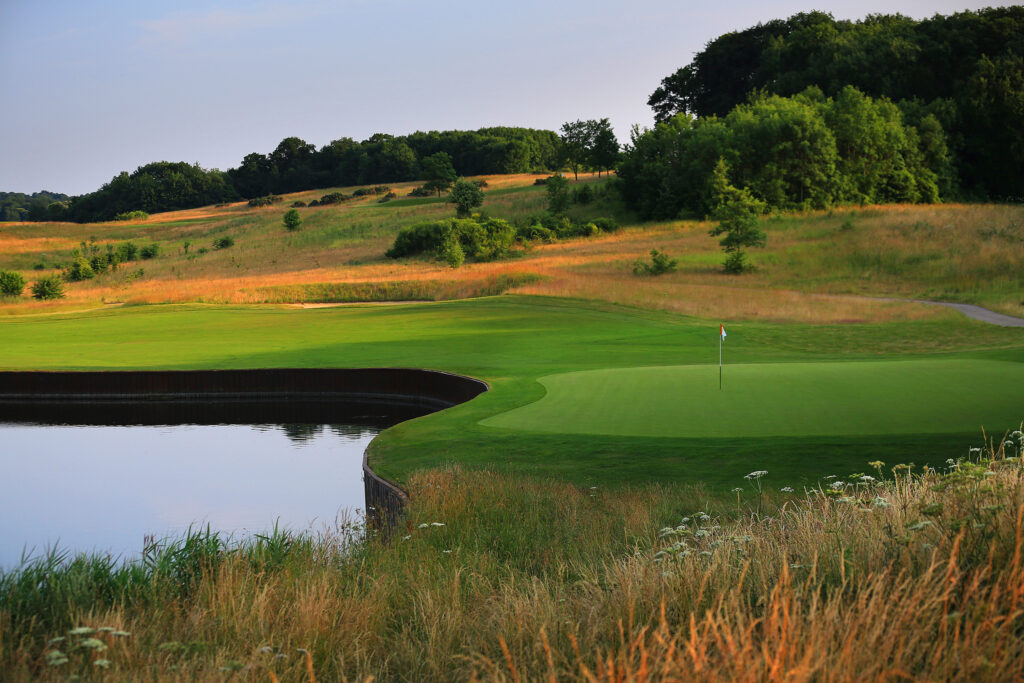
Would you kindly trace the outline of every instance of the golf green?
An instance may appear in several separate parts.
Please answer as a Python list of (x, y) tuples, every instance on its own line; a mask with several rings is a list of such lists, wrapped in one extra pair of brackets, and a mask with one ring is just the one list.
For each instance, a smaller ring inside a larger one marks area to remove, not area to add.
[(953, 358), (930, 360), (742, 364), (725, 367), (723, 387), (719, 390), (719, 368), (714, 365), (692, 365), (606, 369), (549, 375), (538, 380), (548, 391), (540, 400), (481, 421), (486, 426), (551, 433), (632, 436), (690, 437), (743, 437), (962, 433), (984, 429), (998, 433), (1020, 420), (1024, 409), (1024, 364), (1004, 361)]

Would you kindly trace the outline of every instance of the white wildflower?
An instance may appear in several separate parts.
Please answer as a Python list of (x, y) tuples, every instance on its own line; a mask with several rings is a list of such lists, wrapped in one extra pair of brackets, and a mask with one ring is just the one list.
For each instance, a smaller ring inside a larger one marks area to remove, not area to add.
[(754, 480), (759, 479), (767, 474), (769, 472), (762, 470), (757, 470), (759, 471), (754, 471), (744, 476), (744, 478), (750, 480)]

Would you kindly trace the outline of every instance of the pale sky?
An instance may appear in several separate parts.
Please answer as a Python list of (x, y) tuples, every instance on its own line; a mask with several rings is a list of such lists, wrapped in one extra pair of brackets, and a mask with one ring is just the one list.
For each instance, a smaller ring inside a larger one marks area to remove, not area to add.
[(228, 169), (250, 152), (268, 153), (286, 136), (297, 136), (319, 147), (342, 136), (362, 140), (377, 132), (400, 135), (419, 130), (473, 129), (500, 124), (557, 130), (564, 121), (608, 117), (624, 143), (633, 124), (651, 125), (653, 115), (645, 103), (662, 78), (689, 62), (706, 43), (723, 33), (813, 9), (831, 12), (838, 19), (858, 19), (872, 13), (899, 13), (916, 18), (990, 6), (994, 3), (900, 0), (758, 2), (745, 0), (695, 3), (684, 0), (522, 0), (512, 3), (393, 0), (298, 0), (287, 3), (182, 0), (175, 3), (119, 0), (0, 0), (0, 191), (53, 191), (78, 194), (95, 190), (117, 173), (157, 160), (199, 162), (203, 167)]

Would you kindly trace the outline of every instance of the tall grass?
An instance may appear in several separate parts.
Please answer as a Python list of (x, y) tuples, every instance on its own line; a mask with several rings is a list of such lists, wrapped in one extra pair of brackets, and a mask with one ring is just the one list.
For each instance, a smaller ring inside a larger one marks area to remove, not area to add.
[[(1020, 431), (938, 471), (872, 463), (864, 472), (826, 479), (807, 491), (776, 490), (755, 472), (727, 499), (709, 498), (702, 489), (655, 486), (601, 490), (450, 467), (422, 472), (411, 481), (411, 516), (391, 542), (345, 543), (351, 529), (333, 537), (292, 539), (279, 532), (239, 545), (212, 544), (209, 535), (169, 550), (168, 568), (155, 572), (144, 562), (112, 592), (95, 591), (104, 582), (28, 567), (6, 574), (0, 583), (0, 668), (10, 680), (63, 679), (68, 670), (47, 664), (46, 655), (63, 644), (46, 644), (75, 626), (118, 628), (132, 634), (122, 649), (111, 647), (103, 674), (117, 679), (220, 680), (236, 670), (251, 680), (519, 680), (856, 680), (875, 679), (1010, 680), (1020, 677), (1024, 655), (1024, 473), (1019, 456), (1024, 436)], [(52, 599), (24, 602), (40, 582), (62, 586)], [(96, 564), (95, 574), (118, 578), (118, 568)]]

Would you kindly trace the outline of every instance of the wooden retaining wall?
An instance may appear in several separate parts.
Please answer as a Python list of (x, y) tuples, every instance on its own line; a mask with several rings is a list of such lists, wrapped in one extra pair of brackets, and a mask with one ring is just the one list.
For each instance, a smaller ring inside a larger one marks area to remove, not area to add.
[[(399, 368), (331, 369), (279, 369), (163, 371), (86, 371), (76, 372), (22, 371), (0, 372), (0, 421), (75, 422), (94, 424), (117, 424), (115, 405), (132, 405), (133, 419), (140, 424), (212, 423), (248, 420), (292, 422), (354, 420), (383, 427), (469, 401), (489, 388), (484, 382), (464, 376), (428, 370)], [(368, 521), (387, 534), (402, 515), (410, 498), (399, 487), (372, 472), (365, 452), (362, 463)]]

